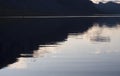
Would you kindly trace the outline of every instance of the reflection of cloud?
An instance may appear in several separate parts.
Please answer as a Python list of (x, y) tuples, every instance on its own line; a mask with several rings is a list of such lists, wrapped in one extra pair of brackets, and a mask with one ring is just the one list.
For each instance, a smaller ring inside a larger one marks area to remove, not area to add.
[(23, 69), (27, 68), (27, 66), (25, 58), (19, 58), (17, 62), (9, 65), (8, 67), (11, 69)]
[(33, 53), (33, 57), (43, 57), (48, 53), (56, 53), (59, 47), (57, 47), (57, 43), (56, 45), (45, 45), (41, 47), (40, 45), (39, 49), (34, 51)]
[(51, 53), (56, 53), (59, 48), (58, 46), (61, 45), (62, 42), (60, 42), (56, 44), (49, 44), (43, 45), (39, 45), (38, 49), (33, 51), (33, 53), (23, 53), (19, 55), (22, 57), (37, 57), (35, 58), (39, 57), (43, 57), (48, 54)]
[(53, 47), (40, 47), (38, 50), (34, 51), (33, 56), (36, 57), (42, 57), (46, 55), (47, 53), (51, 53), (55, 50), (54, 49)]
[(103, 36), (97, 36), (89, 39), (92, 41), (101, 42), (110, 42), (110, 38), (108, 37), (103, 37), (105, 36), (101, 37)]
[(116, 27), (111, 27), (107, 26), (107, 23), (103, 24), (96, 23), (92, 25), (94, 26), (92, 27), (85, 32), (81, 34), (80, 32), (79, 35), (75, 36), (77, 35), (73, 35), (73, 34), (68, 37), (70, 39), (67, 39), (73, 42), (71, 44), (73, 45), (78, 44), (75, 46), (79, 45), (84, 47), (79, 47), (79, 46), (77, 47), (83, 50), (85, 51), (83, 52), (86, 52), (99, 55), (100, 54), (109, 54), (116, 53), (120, 53), (120, 45), (118, 44), (120, 41), (120, 34), (119, 36), (120, 32), (120, 24), (115, 24), (114, 26)]
[[(99, 44), (99, 43), (94, 45), (94, 44), (92, 45), (96, 46), (96, 51), (95, 49), (94, 54), (102, 54), (115, 53), (120, 52), (119, 49), (119, 44), (116, 44), (119, 42), (120, 36), (119, 37), (120, 29), (120, 25), (118, 25), (115, 27), (113, 27), (111, 28), (104, 25), (105, 26), (100, 27), (99, 24), (94, 24), (92, 28), (87, 31), (84, 35), (84, 39), (87, 39), (93, 42), (93, 41), (96, 42), (105, 42), (103, 44)], [(105, 43), (108, 42), (110, 43)]]
[(120, 0), (90, 0), (94, 3), (99, 4), (100, 2), (105, 3), (109, 2), (120, 3)]
[(84, 34), (86, 38), (90, 40), (90, 41), (101, 42), (110, 42), (110, 37), (108, 36), (106, 35), (108, 34), (104, 35), (104, 30), (105, 28), (104, 27), (100, 27), (99, 24), (95, 24), (93, 27)]

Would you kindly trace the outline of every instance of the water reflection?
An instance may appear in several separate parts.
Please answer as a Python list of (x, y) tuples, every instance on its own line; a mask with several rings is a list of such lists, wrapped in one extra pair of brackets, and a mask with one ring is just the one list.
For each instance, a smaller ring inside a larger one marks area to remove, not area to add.
[(26, 69), (27, 68), (26, 59), (21, 57), (22, 58), (18, 58), (18, 61), (12, 64), (8, 65), (9, 69)]
[(2, 70), (0, 71), (0, 75), (4, 75), (7, 76), (10, 74), (21, 76), (21, 75), (26, 76), (26, 75), (33, 76), (41, 75), (48, 76), (54, 76), (52, 75), (59, 76), (63, 75), (62, 76), (66, 75), (68, 76), (72, 75), (79, 76), (79, 75), (90, 76), (94, 75), (101, 76), (101, 75), (106, 76), (114, 75), (115, 76), (119, 76), (119, 72), (120, 68), (119, 66), (120, 60), (118, 59), (120, 55), (120, 50), (118, 42), (119, 44), (120, 35), (119, 37), (120, 27), (120, 23), (119, 25), (120, 18), (72, 18), (70, 19), (26, 19), (22, 20), (18, 19), (19, 20), (15, 19), (6, 20), (1, 20), (0, 25), (0, 36), (1, 34), (0, 41), (0, 58), (1, 62), (0, 63), (0, 67)]
[(104, 34), (107, 32), (103, 32), (107, 30), (105, 27), (105, 26), (100, 27), (99, 24), (95, 24), (94, 27), (91, 28), (90, 31), (87, 32), (87, 36), (90, 40), (90, 41), (103, 42), (110, 42), (110, 37), (106, 35), (108, 35), (109, 34)]

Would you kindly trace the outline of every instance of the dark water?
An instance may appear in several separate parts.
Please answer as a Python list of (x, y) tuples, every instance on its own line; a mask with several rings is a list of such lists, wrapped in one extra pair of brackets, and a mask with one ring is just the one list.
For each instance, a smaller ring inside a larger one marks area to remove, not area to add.
[(61, 18), (57, 19), (53, 18), (45, 19), (1, 19), (0, 22), (0, 76), (53, 76), (119, 76), (120, 74), (120, 44), (119, 46), (120, 40), (120, 18), (113, 18), (115, 17), (107, 18), (101, 18), (95, 17), (93, 18)]

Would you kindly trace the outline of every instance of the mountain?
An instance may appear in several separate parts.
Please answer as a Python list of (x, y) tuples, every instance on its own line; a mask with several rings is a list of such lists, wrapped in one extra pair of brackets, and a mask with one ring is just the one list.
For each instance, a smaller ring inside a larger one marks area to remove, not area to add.
[(96, 12), (96, 11), (92, 2), (88, 0), (18, 0), (20, 1), (16, 0), (0, 0), (0, 15), (77, 15), (88, 14), (92, 14)]
[(95, 4), (95, 7), (103, 13), (113, 14), (117, 14), (115, 13), (120, 14), (120, 4), (112, 2), (102, 3), (101, 1), (99, 4)]

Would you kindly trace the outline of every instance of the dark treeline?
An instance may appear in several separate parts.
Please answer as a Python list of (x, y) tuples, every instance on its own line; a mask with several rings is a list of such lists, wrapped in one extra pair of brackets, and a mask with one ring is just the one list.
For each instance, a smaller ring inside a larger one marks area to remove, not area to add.
[(96, 10), (97, 8), (100, 12), (101, 10), (101, 13), (108, 14), (120, 14), (120, 4), (112, 2), (104, 3), (100, 2), (99, 4), (95, 4)]
[(21, 15), (39, 15), (41, 16), (46, 15), (44, 16), (51, 15), (53, 16), (58, 15), (87, 15), (104, 14), (115, 14), (115, 13), (119, 14), (120, 12), (120, 4), (115, 3), (111, 2), (105, 3), (100, 2), (99, 4), (95, 4), (89, 0), (18, 0), (20, 1), (16, 0), (0, 0), (0, 16), (5, 16), (12, 15), (10, 16)]
[(16, 0), (0, 0), (0, 14), (1, 16), (12, 15), (86, 15), (95, 14), (97, 11), (94, 7), (93, 3), (91, 1), (87, 0), (18, 0), (20, 1)]

